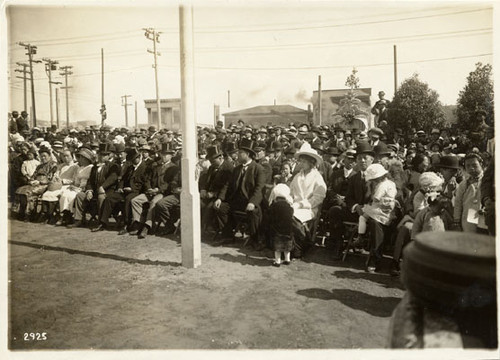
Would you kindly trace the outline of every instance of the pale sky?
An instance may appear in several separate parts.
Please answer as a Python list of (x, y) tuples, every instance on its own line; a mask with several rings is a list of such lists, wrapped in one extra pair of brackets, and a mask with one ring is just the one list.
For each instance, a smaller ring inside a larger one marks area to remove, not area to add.
[[(318, 85), (318, 75), (322, 76), (322, 89), (345, 88), (345, 81), (353, 67), (357, 68), (361, 87), (372, 87), (372, 104), (379, 90), (384, 90), (389, 100), (394, 94), (393, 62), (393, 45), (397, 45), (399, 83), (417, 72), (423, 80), (439, 93), (442, 104), (455, 104), (460, 90), (464, 87), (467, 75), (474, 70), (476, 62), (493, 63), (493, 8), (487, 3), (447, 3), (403, 4), (372, 2), (360, 4), (328, 2), (314, 4), (273, 2), (271, 6), (253, 4), (249, 6), (194, 4), (194, 15), (197, 117), (199, 123), (213, 123), (213, 104), (220, 105), (222, 113), (259, 105), (288, 104), (305, 109)], [(145, 37), (142, 28), (151, 27), (163, 32), (160, 36), (159, 79), (161, 99), (180, 97), (178, 7), (170, 5), (152, 6), (137, 7), (87, 7), (9, 6), (7, 13), (9, 24), (9, 79), (10, 111), (23, 108), (23, 81), (15, 77), (16, 62), (27, 62), (24, 48), (15, 43), (22, 41), (38, 46), (37, 60), (45, 57), (59, 61), (61, 66), (73, 66), (73, 75), (69, 77), (70, 120), (94, 120), (100, 124), (101, 80), (100, 48), (105, 48), (105, 100), (108, 111), (108, 124), (122, 127), (125, 123), (121, 95), (132, 95), (128, 102), (138, 101), (139, 124), (148, 121), (143, 99), (155, 99), (153, 55), (145, 51), (154, 44)], [(35, 79), (37, 118), (50, 120), (48, 80), (42, 64), (36, 64)], [(65, 93), (60, 89), (60, 122), (65, 123)], [(134, 110), (132, 105), (129, 109), (129, 125), (133, 125)], [(231, 91), (231, 108), (227, 106), (227, 90)], [(53, 80), (62, 81), (57, 71)], [(28, 107), (32, 102), (28, 91)]]

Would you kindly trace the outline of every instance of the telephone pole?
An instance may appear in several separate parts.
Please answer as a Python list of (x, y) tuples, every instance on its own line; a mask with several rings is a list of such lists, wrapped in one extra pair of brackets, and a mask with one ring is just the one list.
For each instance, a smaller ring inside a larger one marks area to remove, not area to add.
[(56, 119), (57, 129), (61, 128), (60, 127), (59, 107), (59, 90), (60, 89), (56, 88)]
[(397, 89), (397, 49), (396, 45), (393, 45), (394, 66), (394, 93), (396, 93)]
[(132, 104), (128, 104), (127, 102), (127, 98), (132, 96), (130, 95), (123, 95), (125, 96), (121, 96), (122, 100), (122, 106), (124, 106), (125, 114), (125, 126), (128, 127), (128, 106), (132, 106)]
[(73, 87), (69, 86), (68, 85), (68, 75), (70, 75), (74, 73), (69, 70), (73, 68), (73, 66), (65, 66), (60, 68), (60, 70), (64, 71), (59, 74), (65, 77), (65, 86), (60, 89), (65, 89), (66, 105), (66, 125), (68, 129), (69, 127), (69, 108), (68, 93), (68, 89)]
[(138, 118), (137, 105), (137, 101), (135, 101), (135, 129), (137, 129), (138, 125)]
[(53, 124), (53, 109), (52, 90), (52, 84), (61, 84), (61, 82), (53, 82), (52, 79), (52, 71), (58, 70), (57, 69), (57, 67), (58, 61), (53, 60), (46, 58), (42, 58), (42, 59), (45, 63), (45, 70), (48, 76), (49, 82), (49, 90), (50, 112), (50, 119), (51, 127)]
[(34, 56), (37, 52), (37, 47), (33, 45), (19, 42), (19, 45), (24, 47), (27, 51), (26, 55), (28, 55), (30, 71), (29, 71), (31, 79), (31, 87), (32, 107), (32, 111), (33, 127), (37, 126), (36, 125), (36, 115), (35, 94), (34, 81), (33, 66), (33, 62), (38, 63), (42, 62), (40, 61), (42, 60), (33, 60), (33, 54)]
[(102, 47), (101, 49), (101, 106), (100, 110), (101, 118), (101, 126), (103, 126), (105, 121), (107, 117), (105, 102), (104, 97), (104, 52)]
[(162, 33), (157, 31), (153, 28), (143, 28), (146, 38), (153, 41), (153, 50), (147, 49), (147, 52), (154, 54), (154, 64), (151, 66), (154, 68), (155, 72), (156, 96), (157, 107), (158, 119), (158, 131), (161, 127), (161, 107), (159, 93), (158, 75), (157, 56), (162, 56), (157, 50), (156, 44), (159, 43), (159, 35)]
[(15, 72), (18, 72), (23, 73), (23, 76), (16, 76), (16, 78), (18, 78), (23, 79), (24, 95), (24, 106), (23, 110), (26, 111), (28, 110), (27, 105), (27, 83), (29, 71), (28, 72), (27, 67), (29, 67), (29, 64), (24, 63), (16, 62), (17, 65), (23, 67), (23, 69), (15, 69)]

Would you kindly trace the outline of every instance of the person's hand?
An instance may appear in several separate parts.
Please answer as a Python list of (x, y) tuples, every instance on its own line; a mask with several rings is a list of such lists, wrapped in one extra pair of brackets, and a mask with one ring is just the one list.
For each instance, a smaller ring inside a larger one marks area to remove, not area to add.
[(120, 188), (115, 191), (118, 193), (122, 193), (125, 191), (121, 188)]
[(361, 205), (357, 205), (355, 209), (355, 210), (359, 216), (362, 216), (364, 212), (363, 213), (362, 207)]
[(30, 183), (30, 185), (34, 186), (39, 185), (40, 182), (37, 180), (32, 180)]
[(211, 192), (208, 192), (207, 195), (208, 198), (210, 199), (215, 197), (215, 193)]
[(127, 187), (123, 188), (123, 191), (126, 192), (131, 192), (132, 188), (131, 190), (131, 187)]
[(222, 202), (221, 199), (217, 199), (214, 203), (214, 207), (215, 209), (219, 209)]
[(246, 211), (249, 211), (250, 212), (254, 211), (255, 207), (256, 206), (252, 203), (248, 203), (247, 208), (246, 206)]
[(491, 198), (487, 198), (484, 202), (484, 210), (485, 214), (487, 214), (494, 213), (495, 209), (495, 203)]

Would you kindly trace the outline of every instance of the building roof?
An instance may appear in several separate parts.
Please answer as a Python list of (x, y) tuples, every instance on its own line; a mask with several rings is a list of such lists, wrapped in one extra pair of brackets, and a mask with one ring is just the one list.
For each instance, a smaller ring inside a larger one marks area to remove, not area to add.
[(259, 115), (285, 114), (306, 114), (308, 110), (301, 109), (291, 105), (265, 105), (261, 106), (257, 106), (245, 109), (235, 111), (222, 114), (225, 116), (230, 115), (228, 116)]
[[(160, 99), (160, 103), (179, 102), (180, 104), (181, 99), (179, 98), (168, 98), (166, 99)], [(156, 104), (156, 99), (144, 99), (144, 103), (147, 104)]]

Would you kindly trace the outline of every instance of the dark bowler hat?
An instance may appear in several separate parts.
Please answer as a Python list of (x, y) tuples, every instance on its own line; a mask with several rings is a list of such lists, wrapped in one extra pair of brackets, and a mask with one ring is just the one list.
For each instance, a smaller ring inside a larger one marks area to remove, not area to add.
[(98, 146), (98, 153), (101, 154), (105, 155), (110, 153), (111, 151), (111, 146), (112, 144), (108, 142), (103, 142), (105, 143), (99, 143)]
[(273, 141), (272, 143), (271, 141), (269, 148), (268, 146), (268, 151), (272, 152), (273, 151), (279, 151), (283, 149), (283, 146), (281, 142), (279, 141)]
[(323, 154), (325, 152), (325, 148), (323, 144), (319, 143), (313, 143), (311, 147), (316, 150), (319, 154)]
[(262, 151), (266, 149), (266, 143), (264, 142), (259, 142), (255, 143), (254, 147), (254, 151), (257, 152), (258, 152)]
[(250, 140), (246, 138), (242, 138), (240, 141), (239, 145), (239, 149), (242, 150), (249, 152), (251, 155), (255, 156), (256, 154), (254, 150), (255, 145), (254, 141)]
[(385, 143), (378, 143), (373, 149), (375, 153), (377, 156), (386, 155), (390, 155), (392, 152)]
[(210, 160), (216, 158), (220, 156), (222, 156), (222, 152), (219, 146), (218, 145), (215, 145), (208, 147), (206, 151), (208, 152), (207, 153), (206, 158)]
[(316, 125), (312, 126), (312, 127), (310, 131), (312, 132), (315, 132), (319, 134), (321, 133), (321, 129)]
[(294, 155), (297, 151), (298, 149), (294, 146), (289, 146), (285, 149), (284, 153), (287, 154), (292, 154)]
[(116, 153), (120, 153), (125, 151), (125, 145), (121, 143), (117, 143), (119, 144), (115, 144), (114, 148), (114, 152)]
[(225, 146), (224, 150), (226, 154), (231, 154), (239, 150), (237, 148), (235, 143), (233, 142), (227, 142), (225, 145)]
[(164, 154), (174, 154), (175, 152), (175, 150), (172, 142), (165, 142), (161, 144), (161, 153)]
[(357, 141), (356, 154), (357, 155), (364, 154), (368, 154), (374, 156), (374, 151), (372, 147), (368, 142), (369, 141), (359, 141), (358, 143)]
[(330, 146), (327, 150), (327, 154), (334, 156), (339, 156), (340, 154), (340, 152), (338, 148), (334, 146)]
[(441, 156), (440, 162), (437, 165), (437, 167), (442, 168), (459, 169), (459, 159), (457, 156), (451, 155)]
[(126, 151), (127, 155), (126, 156), (126, 160), (128, 161), (132, 161), (139, 156), (140, 156), (141, 153), (135, 148), (128, 148)]

